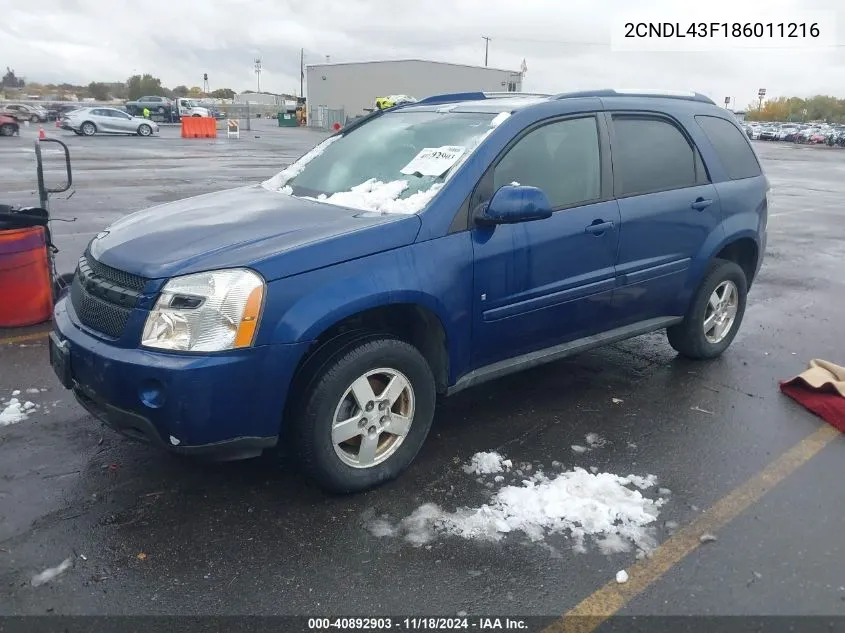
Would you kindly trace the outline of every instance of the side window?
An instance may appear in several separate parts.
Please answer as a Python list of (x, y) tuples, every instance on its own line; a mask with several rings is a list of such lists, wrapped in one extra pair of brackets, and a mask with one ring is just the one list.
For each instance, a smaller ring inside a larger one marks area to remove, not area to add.
[(110, 117), (111, 116), (115, 118), (127, 120), (130, 118), (129, 115), (121, 111), (112, 109), (113, 110), (109, 110)]
[(615, 179), (617, 183), (617, 195), (626, 196), (695, 186), (701, 182), (702, 176), (697, 176), (697, 169), (702, 170), (697, 154), (677, 127), (665, 120), (638, 116), (616, 115), (613, 119), (615, 141), (612, 148)]
[(554, 209), (600, 199), (601, 171), (598, 128), (594, 116), (575, 119), (570, 119), (544, 125), (528, 133), (514, 145), (494, 168), (493, 177), (493, 192), (501, 187), (515, 182), (522, 185), (538, 187), (546, 193)]
[(713, 146), (730, 179), (734, 180), (758, 176), (762, 173), (759, 164), (746, 136), (727, 120), (715, 116), (698, 115), (695, 119)]
[(107, 111), (103, 109), (93, 109), (91, 112), (92, 115), (97, 116), (108, 116)]

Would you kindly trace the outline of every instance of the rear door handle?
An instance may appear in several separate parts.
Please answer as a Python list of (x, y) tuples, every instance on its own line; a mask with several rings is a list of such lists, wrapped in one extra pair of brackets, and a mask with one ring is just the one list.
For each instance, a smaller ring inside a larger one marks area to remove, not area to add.
[(593, 223), (585, 228), (585, 232), (598, 236), (609, 230), (613, 228), (614, 224), (609, 221), (595, 220)]
[(700, 211), (708, 207), (713, 203), (713, 199), (708, 199), (698, 198), (691, 204), (691, 208)]

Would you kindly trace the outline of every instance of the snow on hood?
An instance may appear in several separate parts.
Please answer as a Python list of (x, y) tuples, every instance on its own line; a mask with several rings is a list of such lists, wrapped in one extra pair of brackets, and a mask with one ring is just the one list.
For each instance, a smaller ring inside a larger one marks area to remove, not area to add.
[[(318, 157), (333, 143), (342, 138), (343, 134), (338, 134), (330, 137), (321, 142), (293, 163), (271, 178), (261, 183), (265, 188), (274, 191), (280, 191), (293, 178), (300, 174), (309, 163)], [(289, 188), (281, 193), (290, 193)]]
[(399, 198), (410, 184), (405, 180), (394, 180), (386, 183), (373, 178), (353, 187), (348, 191), (338, 192), (328, 196), (322, 194), (316, 198), (306, 198), (326, 203), (374, 212), (410, 214), (416, 213), (423, 209), (434, 197), (443, 186), (443, 182), (435, 184), (428, 189), (417, 192), (405, 198)]

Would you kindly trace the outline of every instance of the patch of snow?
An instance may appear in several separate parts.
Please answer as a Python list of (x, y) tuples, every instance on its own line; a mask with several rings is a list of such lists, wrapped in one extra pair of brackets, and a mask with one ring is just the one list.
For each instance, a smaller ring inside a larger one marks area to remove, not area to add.
[(494, 482), (499, 483), (503, 482), (504, 481), (504, 477), (500, 475), (498, 475), (494, 477)]
[(368, 527), (370, 532), (377, 537), (383, 537), (394, 536), (396, 531), (394, 527), (387, 521), (383, 519), (378, 519), (370, 523)]
[(395, 213), (412, 214), (421, 211), (435, 196), (443, 186), (443, 183), (434, 184), (429, 189), (418, 191), (406, 198), (399, 198), (408, 187), (408, 180), (399, 180), (384, 182), (372, 178), (346, 191), (338, 192), (328, 196), (322, 194), (316, 198), (307, 198), (326, 203), (368, 211), (372, 211), (384, 213)]
[(611, 400), (613, 404), (620, 404), (624, 402), (624, 400), (622, 399), (613, 397)]
[(262, 186), (267, 189), (275, 191), (279, 191), (290, 180), (300, 174), (309, 163), (324, 153), (329, 146), (344, 136), (340, 134), (329, 137), (317, 145), (293, 163), (271, 178), (263, 182)]
[(609, 555), (619, 553), (629, 552), (631, 548), (631, 543), (622, 538), (618, 533), (612, 533), (596, 540), (597, 545), (602, 554)]
[(16, 396), (20, 395), (21, 391), (19, 390), (15, 390), (13, 391), (12, 392), (12, 396)]
[(658, 494), (662, 496), (666, 496), (671, 495), (671, 490), (668, 488), (662, 487), (658, 489)]
[(588, 449), (586, 447), (579, 445), (571, 445), (571, 450), (576, 453), (581, 454), (586, 453)]
[(675, 521), (669, 520), (665, 522), (664, 523), (664, 527), (669, 530), (674, 530), (678, 529), (679, 525), (679, 523)]
[(40, 389), (36, 388), (28, 388), (27, 390), (26, 388), (26, 393), (31, 394), (36, 394), (40, 393)]
[(598, 473), (599, 471), (598, 467), (594, 466), (590, 466), (590, 471), (594, 474)]
[(588, 446), (592, 448), (596, 448), (605, 446), (607, 442), (605, 439), (598, 434), (593, 432), (589, 432), (585, 437), (585, 440)]
[(519, 182), (515, 181), (513, 181), (509, 184), (512, 186), (521, 186)]
[(28, 416), (24, 405), (16, 398), (12, 398), (0, 413), (0, 426), (6, 426), (26, 420)]
[(710, 533), (705, 533), (700, 536), (699, 541), (702, 543), (714, 542), (718, 540), (718, 538), (714, 535)]
[(495, 117), (491, 120), (490, 127), (495, 128), (497, 127), (511, 116), (511, 112), (501, 112)]
[(628, 581), (629, 577), (626, 571), (625, 570), (622, 570), (618, 571), (615, 578), (617, 583), (622, 584), (626, 583)]
[(605, 552), (617, 552), (634, 545), (639, 549), (651, 550), (656, 544), (652, 532), (663, 501), (650, 499), (630, 487), (654, 480), (654, 476), (642, 477), (633, 476), (621, 477), (608, 473), (591, 474), (580, 467), (551, 477), (538, 473), (516, 485), (505, 486), (492, 495), (489, 502), (477, 508), (463, 507), (449, 513), (433, 503), (424, 504), (395, 526), (379, 524), (369, 526), (371, 531), (401, 536), (414, 545), (424, 545), (441, 534), (480, 540), (497, 541), (510, 532), (522, 532), (532, 541), (541, 541), (547, 534), (566, 533), (573, 541), (575, 551), (586, 551), (583, 541), (586, 536), (596, 537)]
[(72, 563), (71, 558), (68, 558), (63, 561), (58, 566), (46, 569), (40, 573), (33, 576), (31, 580), (31, 584), (33, 587), (37, 587), (51, 581), (63, 573), (70, 568)]
[(288, 186), (290, 185), (285, 185), (279, 189), (279, 192), (286, 195), (293, 195), (293, 192), (292, 187)]

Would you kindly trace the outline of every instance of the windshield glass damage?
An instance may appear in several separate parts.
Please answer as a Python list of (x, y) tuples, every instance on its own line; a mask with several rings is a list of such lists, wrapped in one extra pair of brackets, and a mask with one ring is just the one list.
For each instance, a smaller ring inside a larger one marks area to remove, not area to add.
[(459, 113), (442, 112), (394, 112), (383, 115), (347, 133), (330, 137), (277, 175), (264, 183), (265, 187), (287, 194), (358, 209), (388, 213), (415, 213), (423, 209), (442, 187), (448, 178), (494, 128), (495, 113)]

